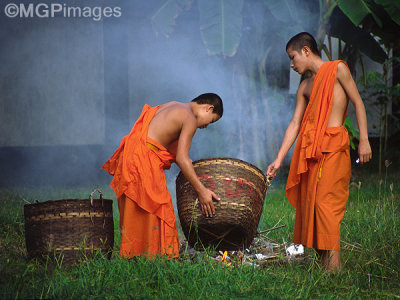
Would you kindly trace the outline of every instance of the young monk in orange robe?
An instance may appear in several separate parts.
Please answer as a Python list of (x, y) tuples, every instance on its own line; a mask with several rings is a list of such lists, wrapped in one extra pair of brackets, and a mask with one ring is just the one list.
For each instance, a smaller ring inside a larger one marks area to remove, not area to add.
[(114, 176), (111, 185), (117, 197), (120, 214), (121, 243), (120, 250), (121, 257), (128, 258), (139, 255), (150, 256), (164, 254), (170, 257), (179, 257), (179, 243), (172, 200), (167, 188), (164, 170), (169, 169), (172, 163), (176, 162), (187, 179), (198, 193), (199, 201), (202, 212), (207, 216), (212, 216), (215, 212), (212, 198), (219, 200), (216, 194), (202, 185), (196, 174), (189, 156), (190, 145), (197, 128), (205, 128), (211, 123), (215, 122), (221, 118), (223, 113), (223, 104), (221, 99), (217, 94), (207, 93), (199, 96), (188, 103), (172, 102), (154, 107), (145, 105), (141, 114), (129, 135), (123, 138), (120, 146), (102, 168)]
[(298, 136), (292, 159), (286, 187), (286, 194), (291, 204), (296, 210), (294, 237), (293, 241), (304, 246), (317, 249), (321, 264), (328, 270), (337, 270), (341, 269), (340, 256), (340, 225), (343, 218), (348, 197), (348, 186), (351, 175), (351, 170), (348, 133), (343, 125), (346, 115), (349, 100), (354, 104), (360, 136), (358, 152), (361, 163), (367, 163), (372, 157), (372, 153), (368, 138), (366, 113), (365, 108), (354, 81), (346, 64), (342, 61), (324, 62), (320, 57), (315, 39), (308, 33), (303, 32), (295, 36), (287, 43), (286, 50), (291, 62), (291, 67), (300, 74), (310, 71), (312, 76), (302, 81), (298, 87), (296, 107), (291, 121), (287, 129), (281, 146), (277, 156), (273, 163), (268, 166), (267, 175), (273, 178), (282, 164), (284, 158)]

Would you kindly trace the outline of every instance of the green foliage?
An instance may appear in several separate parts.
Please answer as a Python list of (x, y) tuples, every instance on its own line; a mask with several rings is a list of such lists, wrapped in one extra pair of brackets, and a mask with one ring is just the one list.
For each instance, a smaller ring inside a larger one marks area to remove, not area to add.
[[(338, 38), (355, 47), (377, 62), (383, 63), (387, 56), (375, 38), (377, 36), (387, 44), (397, 39), (396, 34), (387, 34), (387, 32), (398, 32), (400, 21), (400, 5), (398, 0), (377, 0), (373, 1), (359, 0), (340, 0), (336, 1), (319, 1), (319, 20), (318, 39), (322, 45), (323, 37), (327, 34)], [(221, 54), (225, 56), (234, 56), (241, 39), (244, 15), (242, 8), (246, 1), (242, 0), (229, 1), (225, 0), (197, 0), (199, 10), (201, 35), (208, 52), (212, 54)], [(313, 15), (318, 15), (318, 12), (310, 11), (311, 7), (318, 6), (316, 1), (282, 0), (284, 1), (263, 0), (264, 6), (275, 19), (283, 25), (278, 27), (278, 33), (286, 40), (300, 31), (306, 31), (317, 26), (314, 19)], [(167, 0), (155, 13), (152, 18), (153, 27), (167, 36), (171, 34), (175, 25), (175, 20), (181, 11), (183, 7), (190, 7), (191, 1), (187, 0)], [(263, 34), (268, 36), (271, 25), (262, 28)], [(373, 27), (374, 36), (370, 34)], [(295, 9), (300, 5), (303, 9)], [(367, 16), (372, 16), (371, 21)], [(323, 30), (326, 26), (327, 31)]]
[[(353, 45), (372, 59), (383, 64), (387, 57), (386, 53), (382, 55), (382, 51), (385, 51), (384, 47), (393, 47), (398, 41), (398, 33), (400, 29), (400, 13), (400, 5), (398, 0), (375, 0), (371, 1), (361, 0), (338, 0), (338, 6), (341, 11), (346, 17), (347, 21), (336, 12), (336, 17), (331, 19), (332, 31), (334, 35)], [(377, 39), (382, 46), (377, 45)], [(339, 16), (339, 20), (335, 19)]]
[(396, 104), (399, 100), (400, 94), (400, 84), (393, 86), (389, 82), (387, 70), (394, 61), (398, 61), (400, 59), (396, 57), (386, 61), (383, 65), (383, 72), (381, 73), (373, 71), (366, 73), (361, 79), (364, 84), (364, 88), (361, 92), (364, 99), (368, 99), (377, 109), (379, 113), (380, 122), (379, 123), (379, 160), (378, 164), (379, 170), (380, 174), (382, 170), (383, 159), (387, 151), (388, 140), (390, 135), (389, 128), (394, 132), (400, 129), (400, 120), (395, 118), (388, 112), (388, 108), (391, 102)]
[(347, 116), (344, 123), (345, 128), (348, 130), (349, 137), (350, 141), (350, 145), (353, 150), (357, 149), (356, 148), (356, 140), (359, 140), (359, 137), (358, 130), (353, 124), (352, 120)]
[(155, 31), (160, 33), (167, 37), (169, 37), (173, 31), (176, 24), (176, 19), (184, 8), (191, 6), (191, 0), (168, 0), (152, 15), (151, 20), (152, 24)]
[(312, 27), (314, 25), (315, 27), (315, 19), (310, 17), (311, 13), (305, 6), (300, 10), (296, 9), (297, 4), (298, 6), (298, 1), (294, 0), (284, 0), (280, 1), (268, 0), (264, 0), (265, 5), (277, 21), (284, 24), (284, 26), (279, 26), (279, 30), (277, 33), (281, 36), (286, 40), (298, 33), (302, 31), (306, 31), (306, 28)]
[(370, 8), (365, 0), (338, 0), (338, 5), (340, 8), (346, 15), (354, 24), (354, 25), (358, 26), (367, 15), (371, 14), (379, 26), (383, 26), (381, 21)]
[(198, 5), (200, 16), (200, 26), (201, 36), (209, 54), (221, 54), (225, 56), (232, 56), (236, 53), (241, 37), (243, 20), (242, 9), (244, 0), (232, 0), (228, 1), (224, 0), (198, 0)]
[(385, 64), (383, 67), (385, 73), (381, 73), (374, 71), (369, 72), (362, 77), (361, 79), (364, 84), (364, 92), (367, 92), (369, 96), (374, 96), (377, 100), (374, 105), (378, 105), (387, 104), (390, 100), (397, 101), (400, 94), (400, 84), (392, 86), (388, 80), (386, 70), (392, 65), (393, 61), (400, 61), (400, 57), (393, 57), (385, 62)]
[(334, 37), (336, 37), (360, 51), (369, 57), (376, 62), (383, 63), (387, 58), (386, 54), (382, 47), (375, 38), (371, 35), (369, 31), (363, 29), (353, 24), (341, 11), (335, 10), (332, 15), (329, 22), (330, 26), (329, 34)]
[[(243, 15), (242, 16), (243, 0), (197, 0), (197, 4), (200, 18), (200, 28), (201, 36), (209, 54), (220, 54), (224, 56), (234, 56), (239, 45), (242, 31)], [(160, 32), (167, 37), (171, 35), (176, 24), (176, 20), (184, 8), (188, 8), (192, 5), (192, 0), (167, 0), (153, 15), (151, 19), (155, 31)]]
[(400, 2), (397, 0), (374, 0), (375, 3), (380, 5), (384, 7), (385, 11), (387, 12), (394, 22), (396, 22), (399, 26), (400, 24)]
[(382, 16), (378, 16), (373, 10), (376, 9), (376, 5), (382, 6), (386, 12), (394, 22), (400, 25), (400, 2), (397, 0), (375, 0), (371, 1), (359, 0), (338, 0), (338, 6), (354, 24), (356, 26), (360, 25), (365, 18), (369, 15), (371, 15), (379, 27), (383, 26)]

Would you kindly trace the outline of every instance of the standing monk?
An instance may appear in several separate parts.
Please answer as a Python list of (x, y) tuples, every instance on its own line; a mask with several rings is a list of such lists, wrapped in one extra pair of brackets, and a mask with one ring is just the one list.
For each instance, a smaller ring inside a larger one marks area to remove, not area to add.
[(120, 222), (121, 240), (120, 253), (121, 257), (128, 258), (139, 255), (152, 256), (160, 254), (165, 254), (170, 257), (177, 257), (179, 253), (179, 243), (172, 200), (167, 188), (164, 170), (169, 169), (172, 163), (176, 162), (187, 179), (197, 192), (202, 212), (207, 216), (212, 216), (215, 212), (212, 198), (219, 200), (216, 194), (207, 188), (201, 183), (196, 174), (189, 156), (191, 142), (197, 128), (204, 128), (220, 119), (223, 114), (223, 104), (221, 99), (217, 94), (207, 93), (199, 96), (188, 103), (170, 102), (154, 107), (145, 105), (141, 114), (130, 133), (122, 139), (120, 146), (109, 160), (103, 165), (103, 169), (114, 176), (111, 185), (117, 197), (120, 214)]
[(310, 70), (311, 76), (300, 83), (297, 93), (297, 101), (295, 111), (286, 131), (278, 155), (272, 164), (268, 166), (267, 175), (273, 178), (282, 164), (284, 158), (298, 136), (298, 138), (293, 155), (286, 187), (286, 196), (296, 211), (294, 235), (293, 241), (304, 246), (317, 249), (321, 265), (328, 270), (340, 270), (340, 225), (343, 218), (348, 197), (348, 187), (351, 175), (351, 169), (348, 132), (343, 125), (346, 115), (349, 99), (354, 106), (360, 137), (358, 151), (360, 163), (367, 163), (372, 157), (372, 153), (368, 138), (366, 113), (365, 108), (349, 69), (344, 61), (334, 61), (324, 62), (320, 57), (315, 39), (309, 33), (303, 32), (292, 37), (287, 44), (286, 50), (291, 62), (291, 67), (301, 75)]

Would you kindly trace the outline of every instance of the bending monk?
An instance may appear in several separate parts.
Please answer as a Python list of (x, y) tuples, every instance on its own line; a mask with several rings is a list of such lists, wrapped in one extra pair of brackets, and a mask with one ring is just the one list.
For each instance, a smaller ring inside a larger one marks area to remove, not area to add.
[(121, 240), (120, 253), (121, 257), (128, 258), (139, 255), (151, 256), (160, 254), (164, 254), (170, 257), (177, 257), (179, 253), (179, 243), (172, 200), (167, 188), (164, 170), (169, 169), (172, 163), (176, 162), (187, 179), (197, 192), (200, 205), (203, 213), (207, 216), (212, 216), (215, 212), (212, 198), (219, 200), (216, 194), (207, 188), (201, 183), (196, 174), (189, 156), (191, 142), (197, 128), (204, 128), (220, 119), (223, 113), (223, 104), (221, 99), (217, 94), (208, 93), (199, 96), (188, 103), (172, 102), (154, 107), (145, 105), (141, 114), (129, 135), (123, 138), (120, 146), (109, 160), (104, 164), (103, 169), (114, 176), (111, 185), (117, 197), (120, 214), (120, 222)]
[(297, 103), (292, 119), (285, 133), (281, 147), (275, 160), (268, 167), (267, 176), (275, 177), (288, 151), (298, 136), (292, 159), (286, 187), (286, 194), (289, 201), (296, 210), (294, 237), (294, 243), (302, 244), (307, 247), (316, 249), (319, 256), (320, 264), (328, 270), (337, 270), (341, 269), (340, 256), (340, 225), (343, 218), (348, 197), (348, 186), (351, 175), (351, 167), (349, 149), (349, 139), (347, 131), (343, 125), (346, 115), (349, 99), (354, 105), (360, 138), (358, 149), (360, 163), (367, 163), (372, 157), (372, 153), (368, 138), (366, 113), (365, 108), (354, 81), (345, 62), (341, 61), (324, 62), (320, 57), (315, 39), (308, 33), (303, 32), (296, 35), (287, 43), (286, 50), (291, 62), (291, 67), (301, 75), (310, 70), (311, 76), (300, 83), (297, 93)]

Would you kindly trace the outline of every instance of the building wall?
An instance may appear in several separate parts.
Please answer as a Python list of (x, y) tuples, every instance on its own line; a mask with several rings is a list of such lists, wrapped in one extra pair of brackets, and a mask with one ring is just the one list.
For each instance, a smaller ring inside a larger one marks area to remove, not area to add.
[(104, 85), (103, 28), (101, 23), (97, 23), (91, 20), (59, 18), (55, 19), (2, 19), (0, 29), (1, 44), (0, 51), (0, 147), (17, 146), (38, 146), (104, 144)]

